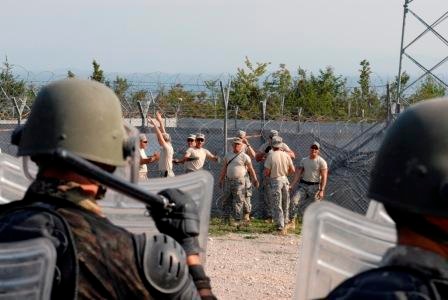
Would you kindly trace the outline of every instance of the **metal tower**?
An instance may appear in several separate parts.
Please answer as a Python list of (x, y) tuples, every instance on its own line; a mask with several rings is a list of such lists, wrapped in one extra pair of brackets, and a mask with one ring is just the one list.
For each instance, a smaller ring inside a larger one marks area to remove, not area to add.
[[(428, 67), (407, 52), (415, 43), (425, 35), (429, 33), (433, 34), (448, 47), (448, 40), (441, 33), (436, 30), (437, 26), (439, 25), (448, 18), (448, 10), (441, 15), (441, 16), (431, 23), (427, 23), (426, 21), (410, 8), (410, 4), (415, 0), (404, 0), (404, 6), (401, 42), (398, 75), (397, 91), (396, 106), (395, 113), (400, 112), (400, 104), (405, 101), (402, 97), (404, 92), (423, 78), (428, 75), (433, 76), (433, 78), (441, 84), (448, 88), (448, 83), (437, 76), (434, 72), (437, 69), (447, 61), (448, 61), (448, 55), (435, 64)], [(403, 56), (405, 57), (423, 71), (423, 74), (413, 81), (405, 86), (402, 86), (401, 81)], [(425, 29), (413, 38), (410, 42), (405, 45), (404, 43), (406, 32), (406, 18), (409, 13), (414, 19), (424, 25)]]

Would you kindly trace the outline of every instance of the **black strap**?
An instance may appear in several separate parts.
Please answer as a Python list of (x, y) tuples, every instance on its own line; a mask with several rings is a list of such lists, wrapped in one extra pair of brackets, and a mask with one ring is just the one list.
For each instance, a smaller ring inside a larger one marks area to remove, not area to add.
[(243, 152), (241, 151), (239, 152), (231, 159), (227, 162), (226, 167), (238, 156)]

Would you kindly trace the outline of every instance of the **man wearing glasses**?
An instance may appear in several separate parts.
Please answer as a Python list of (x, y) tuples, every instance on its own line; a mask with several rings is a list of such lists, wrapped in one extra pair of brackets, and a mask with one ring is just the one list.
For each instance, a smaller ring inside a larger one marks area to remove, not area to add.
[(326, 161), (319, 155), (320, 145), (318, 142), (314, 142), (310, 147), (310, 153), (308, 157), (303, 158), (295, 172), (294, 177), (291, 183), (291, 190), (292, 192), (298, 183), (298, 187), (292, 198), (290, 206), (290, 220), (288, 227), (295, 230), (295, 219), (298, 213), (299, 203), (301, 208), (301, 213), (312, 201), (323, 200), (327, 179), (328, 170)]
[(145, 151), (148, 146), (148, 140), (146, 135), (142, 133), (141, 133), (139, 137), (140, 139), (140, 150), (139, 148), (140, 154), (140, 162), (139, 175), (139, 179), (140, 181), (144, 181), (148, 180), (148, 171), (147, 164), (151, 163), (159, 159), (159, 153), (157, 153), (157, 152), (152, 155), (148, 157)]
[(198, 133), (195, 138), (195, 146), (188, 149), (185, 154), (183, 159), (179, 162), (185, 164), (185, 172), (187, 173), (197, 171), (202, 169), (206, 158), (214, 161), (218, 161), (219, 157), (213, 154), (208, 150), (203, 147), (205, 140), (204, 134)]

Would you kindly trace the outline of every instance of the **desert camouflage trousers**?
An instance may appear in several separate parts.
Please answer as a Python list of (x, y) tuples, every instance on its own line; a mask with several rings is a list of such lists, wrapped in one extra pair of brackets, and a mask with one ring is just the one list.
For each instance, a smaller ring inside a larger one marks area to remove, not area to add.
[(270, 201), (272, 205), (272, 214), (273, 220), (278, 229), (282, 229), (286, 226), (284, 225), (289, 222), (289, 207), (290, 203), (289, 190), (289, 179), (285, 176), (274, 178), (270, 178), (269, 197)]
[(224, 193), (224, 197), (222, 202), (224, 217), (227, 218), (232, 217), (236, 220), (241, 220), (243, 214), (250, 213), (251, 209), (250, 196), (248, 198), (248, 190), (246, 181), (246, 177), (232, 179), (228, 178), (225, 179)]
[(317, 194), (319, 190), (319, 184), (313, 185), (308, 185), (303, 183), (299, 183), (299, 186), (293, 194), (292, 201), (291, 200), (290, 210), (289, 214), (291, 219), (296, 217), (297, 215), (302, 216), (305, 210), (312, 202), (317, 201)]

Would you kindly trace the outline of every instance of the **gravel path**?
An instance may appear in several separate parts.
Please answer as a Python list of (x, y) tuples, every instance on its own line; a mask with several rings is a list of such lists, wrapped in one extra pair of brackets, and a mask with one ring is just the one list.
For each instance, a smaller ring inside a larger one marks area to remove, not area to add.
[(206, 270), (211, 279), (213, 290), (218, 299), (292, 299), (296, 275), (296, 268), (299, 249), (299, 236), (291, 234), (287, 236), (279, 236), (268, 234), (257, 235), (237, 234), (232, 233), (224, 236), (214, 237), (209, 237), (207, 248), (207, 255)]

